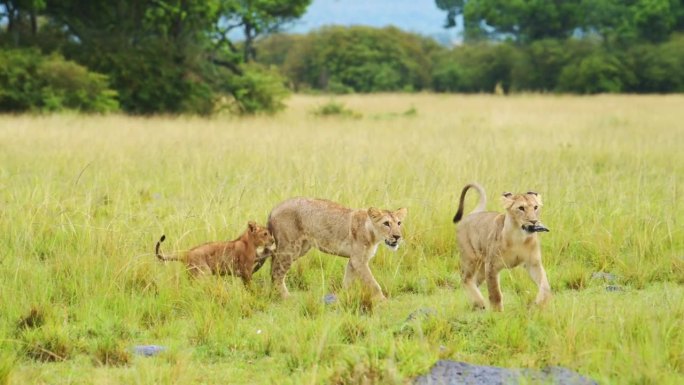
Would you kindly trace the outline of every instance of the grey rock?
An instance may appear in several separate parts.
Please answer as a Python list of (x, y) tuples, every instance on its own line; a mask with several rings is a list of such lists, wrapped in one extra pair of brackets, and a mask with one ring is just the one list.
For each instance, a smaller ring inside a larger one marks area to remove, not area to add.
[(594, 279), (601, 279), (607, 281), (613, 281), (617, 280), (617, 276), (615, 274), (603, 272), (596, 272), (592, 274), (591, 278)]
[(437, 315), (437, 311), (435, 309), (431, 308), (420, 308), (416, 310), (409, 314), (405, 322), (410, 322), (419, 318), (428, 318)]
[(166, 347), (158, 345), (137, 345), (133, 347), (133, 351), (135, 354), (148, 357), (156, 355), (166, 350)]
[(623, 287), (618, 285), (607, 285), (605, 289), (609, 292), (613, 292), (624, 291)]
[(329, 293), (330, 294), (326, 294), (323, 298), (323, 302), (327, 305), (330, 305), (335, 303), (337, 302), (337, 298), (335, 294)]
[(414, 381), (414, 385), (496, 385), (529, 384), (576, 385), (599, 385), (596, 381), (585, 377), (571, 370), (560, 367), (548, 367), (541, 370), (525, 369), (511, 369), (498, 367), (474, 365), (462, 362), (446, 360), (439, 360), (428, 374), (418, 377)]

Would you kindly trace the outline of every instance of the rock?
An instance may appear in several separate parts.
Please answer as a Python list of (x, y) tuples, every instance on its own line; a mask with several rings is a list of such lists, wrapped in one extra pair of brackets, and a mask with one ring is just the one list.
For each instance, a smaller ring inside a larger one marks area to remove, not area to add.
[(624, 291), (623, 287), (618, 285), (607, 285), (605, 289), (609, 292), (613, 292)]
[(327, 305), (330, 305), (335, 303), (337, 302), (337, 298), (335, 294), (329, 293), (330, 294), (326, 294), (323, 298), (323, 302)]
[(414, 381), (414, 385), (498, 385), (521, 384), (538, 383), (560, 385), (598, 385), (597, 382), (568, 369), (560, 367), (549, 367), (541, 370), (527, 369), (511, 369), (498, 367), (474, 365), (462, 362), (446, 360), (439, 360), (428, 374), (418, 377)]
[(437, 315), (437, 311), (435, 309), (429, 308), (420, 308), (416, 310), (409, 314), (405, 322), (410, 322), (416, 319), (421, 318), (429, 318), (429, 317)]
[(594, 279), (602, 279), (606, 281), (614, 281), (618, 278), (615, 274), (603, 272), (596, 272), (592, 274), (591, 278)]
[(156, 355), (166, 350), (166, 347), (158, 345), (137, 345), (132, 348), (135, 354), (144, 356), (148, 357)]

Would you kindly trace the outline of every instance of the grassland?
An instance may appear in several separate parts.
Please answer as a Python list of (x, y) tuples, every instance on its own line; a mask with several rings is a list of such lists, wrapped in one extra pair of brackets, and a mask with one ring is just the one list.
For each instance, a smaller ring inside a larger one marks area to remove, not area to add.
[[(511, 367), (565, 366), (606, 384), (684, 384), (684, 96), (515, 97), (412, 95), (373, 95), (336, 98), (353, 113), (320, 117), (311, 112), (330, 101), (327, 97), (294, 97), (287, 112), (274, 117), (200, 119), (164, 117), (3, 116), (0, 120), (0, 384), (235, 384), (401, 383), (426, 371), (439, 357)], [(293, 297), (285, 301), (269, 296), (268, 264), (256, 274), (254, 291), (246, 291), (237, 278), (189, 280), (179, 264), (161, 264), (153, 257), (153, 245), (162, 233), (167, 234), (166, 250), (181, 250), (208, 240), (233, 239), (252, 218), (264, 224), (271, 206), (296, 195), (323, 197), (357, 207), (409, 208), (404, 245), (395, 253), (381, 247), (370, 266), (389, 299), (378, 305), (367, 304), (358, 288), (345, 292), (339, 289), (346, 260), (313, 252), (296, 262), (287, 278)], [(532, 306), (536, 288), (521, 269), (502, 273), (505, 312), (472, 312), (460, 287), (453, 223), (457, 193), (469, 181), (479, 181), (488, 190), (490, 209), (499, 210), (497, 195), (504, 191), (539, 191), (545, 198), (543, 221), (553, 232), (542, 235), (544, 261), (555, 297), (543, 310)], [(150, 358), (131, 355), (132, 345), (156, 344), (168, 347), (164, 354)], [(322, 297), (332, 291), (340, 297), (335, 305), (323, 305)], [(615, 274), (614, 282), (591, 278), (596, 271)], [(427, 314), (407, 320), (410, 314), (421, 309)]]

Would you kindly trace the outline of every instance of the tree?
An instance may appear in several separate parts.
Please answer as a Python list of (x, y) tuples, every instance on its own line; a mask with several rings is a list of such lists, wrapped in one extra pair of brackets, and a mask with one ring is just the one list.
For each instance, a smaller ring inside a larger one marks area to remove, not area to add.
[[(240, 19), (251, 31), (247, 34), (252, 40), (259, 34), (266, 33), (302, 14), (310, 1), (250, 0), (4, 0), (7, 17), (13, 21), (6, 34), (18, 30), (16, 24), (30, 18), (21, 15), (35, 15), (46, 20), (41, 24), (63, 34), (64, 38), (45, 51), (59, 50), (67, 57), (108, 76), (118, 93), (123, 109), (133, 113), (186, 112), (206, 114), (215, 110), (224, 93), (229, 93), (237, 111), (252, 112), (261, 109), (281, 108), (280, 99), (284, 94), (282, 82), (272, 74), (255, 66), (245, 66), (246, 52), (252, 52), (251, 42), (246, 42), (244, 52), (227, 37), (226, 23), (232, 20)], [(260, 88), (272, 90), (273, 101)], [(14, 39), (25, 45), (22, 39)]]
[(228, 0), (222, 2), (222, 17), (217, 24), (215, 30), (221, 39), (227, 39), (228, 33), (237, 28), (242, 29), (245, 38), (242, 49), (244, 62), (256, 60), (256, 51), (254, 43), (258, 36), (278, 32), (285, 25), (294, 21), (303, 15), (312, 0)]
[(543, 39), (566, 39), (578, 33), (601, 36), (606, 43), (624, 45), (639, 41), (661, 42), (667, 40), (673, 32), (684, 31), (684, 0), (491, 0), (435, 0), (436, 7), (447, 12), (446, 28), (455, 26), (457, 16), (462, 14), (464, 21), (465, 40), (496, 39), (511, 39), (517, 42), (526, 43)]
[(484, 38), (510, 38), (519, 42), (528, 42), (540, 39), (551, 38), (565, 38), (571, 35), (578, 24), (579, 11), (578, 6), (581, 0), (519, 0), (515, 1), (505, 0), (435, 0), (438, 8), (447, 12), (447, 21), (445, 25), (447, 28), (455, 26), (456, 15), (462, 14), (464, 19), (464, 30), (466, 40), (478, 40)]

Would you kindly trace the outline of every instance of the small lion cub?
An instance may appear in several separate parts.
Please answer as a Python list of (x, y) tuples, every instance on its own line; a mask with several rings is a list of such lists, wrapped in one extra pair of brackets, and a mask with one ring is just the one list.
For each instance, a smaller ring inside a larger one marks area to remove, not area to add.
[[(539, 216), (542, 205), (541, 195), (532, 191), (522, 194), (505, 193), (501, 196), (506, 213), (485, 212), (486, 200), (485, 191), (480, 185), (473, 183), (465, 186), (461, 194), (458, 210), (453, 220), (454, 224), (460, 222), (457, 227), (457, 241), (460, 249), (461, 261), (462, 284), (475, 308), (485, 308), (484, 299), (478, 287), (486, 280), (488, 288), (490, 304), (494, 311), (503, 311), (503, 305), (498, 272), (507, 268), (513, 268), (524, 262), (531, 279), (538, 285), (538, 292), (535, 303), (541, 306), (551, 298), (551, 291), (541, 259), (540, 243), (536, 232), (550, 231), (540, 223)], [(479, 202), (475, 210), (463, 218), (465, 194), (472, 187), (479, 193)]]
[(162, 235), (155, 248), (156, 256), (162, 261), (180, 261), (185, 263), (190, 274), (195, 277), (201, 274), (232, 275), (240, 277), (245, 285), (249, 286), (256, 263), (261, 263), (260, 258), (266, 257), (276, 249), (275, 241), (268, 229), (250, 221), (246, 230), (239, 238), (228, 242), (210, 242), (193, 248), (186, 252), (168, 257), (160, 253), (160, 247), (166, 236)]

